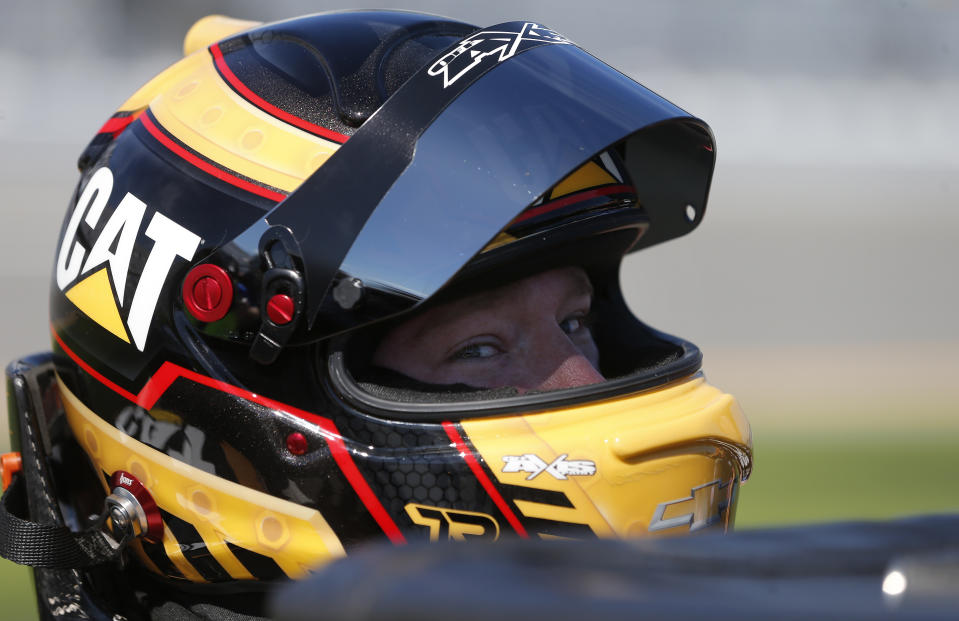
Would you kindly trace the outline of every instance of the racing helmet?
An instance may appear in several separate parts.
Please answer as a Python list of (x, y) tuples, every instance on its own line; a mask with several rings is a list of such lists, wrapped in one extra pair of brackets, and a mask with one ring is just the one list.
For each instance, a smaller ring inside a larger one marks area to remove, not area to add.
[[(185, 57), (141, 88), (106, 121), (79, 159), (81, 177), (61, 230), (51, 290), (51, 328), (58, 391), (69, 432), (91, 468), (90, 486), (73, 486), (62, 501), (84, 516), (118, 490), (138, 502), (133, 556), (150, 574), (179, 583), (248, 584), (303, 575), (361, 545), (378, 542), (667, 536), (732, 527), (739, 484), (750, 475), (750, 427), (734, 399), (706, 383), (696, 346), (643, 324), (627, 307), (619, 287), (619, 267), (624, 254), (691, 232), (703, 218), (714, 162), (714, 142), (708, 126), (537, 22), (511, 22), (483, 29), (453, 20), (410, 12), (352, 11), (319, 14), (265, 25), (213, 16), (197, 22), (186, 37)], [(595, 338), (606, 382), (526, 393), (508, 387), (438, 386), (384, 372), (370, 363), (370, 352), (385, 330), (429, 307), (561, 265), (586, 271), (594, 288)]]

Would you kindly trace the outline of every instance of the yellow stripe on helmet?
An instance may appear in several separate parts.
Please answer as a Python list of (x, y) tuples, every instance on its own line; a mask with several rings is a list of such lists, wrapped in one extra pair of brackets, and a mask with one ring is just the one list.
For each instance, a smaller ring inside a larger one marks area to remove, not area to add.
[(339, 146), (335, 143), (313, 135), (273, 117), (254, 106), (235, 93), (217, 73), (212, 57), (204, 50), (179, 78), (160, 91), (151, 101), (150, 108), (159, 123), (181, 142), (206, 158), (238, 174), (290, 193), (326, 161)]

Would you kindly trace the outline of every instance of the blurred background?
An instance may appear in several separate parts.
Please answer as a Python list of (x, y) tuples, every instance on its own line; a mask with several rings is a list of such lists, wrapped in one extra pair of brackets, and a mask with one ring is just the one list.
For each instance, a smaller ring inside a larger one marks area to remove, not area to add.
[[(738, 526), (749, 527), (840, 519), (873, 519), (959, 509), (959, 328), (957, 324), (959, 231), (959, 3), (942, 0), (810, 0), (806, 1), (616, 0), (599, 3), (515, 0), (460, 4), (445, 0), (390, 4), (289, 0), (123, 2), (119, 0), (4, 0), (0, 7), (0, 179), (4, 222), (0, 231), (0, 316), (4, 320), (0, 348), (3, 360), (48, 348), (47, 291), (57, 233), (76, 179), (76, 158), (103, 121), (140, 85), (181, 55), (182, 36), (197, 18), (212, 13), (265, 21), (338, 8), (390, 6), (447, 15), (483, 26), (516, 19), (534, 19), (562, 33), (617, 68), (710, 123), (717, 137), (718, 159), (706, 220), (694, 234), (628, 259), (623, 277), (629, 300), (639, 315), (656, 327), (688, 338), (703, 348), (708, 379), (739, 398), (754, 427), (755, 475), (741, 490)], [(10, 589), (26, 575), (4, 561)], [(0, 618), (20, 618), (16, 612), (0, 611)]]

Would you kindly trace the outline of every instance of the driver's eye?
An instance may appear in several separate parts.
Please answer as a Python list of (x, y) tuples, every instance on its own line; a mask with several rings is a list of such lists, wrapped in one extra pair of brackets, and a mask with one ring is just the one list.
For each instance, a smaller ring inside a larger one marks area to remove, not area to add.
[(560, 328), (567, 334), (573, 334), (588, 327), (588, 316), (578, 314), (568, 317), (559, 323)]
[(456, 360), (464, 360), (489, 358), (499, 353), (499, 349), (495, 345), (480, 343), (470, 344), (458, 350), (453, 354), (452, 358)]

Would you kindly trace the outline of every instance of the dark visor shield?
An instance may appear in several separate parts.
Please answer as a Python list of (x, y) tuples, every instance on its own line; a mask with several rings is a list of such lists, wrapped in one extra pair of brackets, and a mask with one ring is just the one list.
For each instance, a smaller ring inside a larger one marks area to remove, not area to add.
[[(549, 30), (529, 23), (513, 22), (475, 33), (414, 75), (319, 170), (244, 237), (278, 225), (290, 231), (304, 270), (306, 313), (293, 341), (321, 339), (338, 331), (391, 315), (432, 296), (477, 254), (509, 221), (582, 163), (612, 145), (625, 141), (625, 161), (652, 224), (642, 246), (685, 234), (697, 225), (704, 209), (713, 165), (712, 139), (707, 125)], [(367, 297), (356, 307), (354, 289)]]

